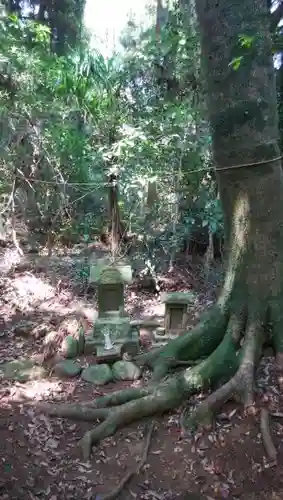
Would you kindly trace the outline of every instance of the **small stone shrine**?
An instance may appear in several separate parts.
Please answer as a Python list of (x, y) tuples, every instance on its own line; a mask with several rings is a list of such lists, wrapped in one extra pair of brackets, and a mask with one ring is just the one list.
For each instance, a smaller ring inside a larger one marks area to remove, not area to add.
[(98, 317), (95, 322), (93, 329), (93, 342), (96, 348), (97, 357), (103, 360), (115, 358), (125, 352), (137, 353), (139, 349), (139, 337), (137, 332), (131, 328), (130, 320), (124, 309), (124, 285), (132, 283), (132, 271), (131, 266), (122, 261), (112, 263), (104, 259), (100, 259), (90, 269), (89, 282), (96, 284), (98, 293)]
[(188, 318), (187, 309), (188, 305), (191, 301), (193, 297), (192, 293), (178, 292), (172, 292), (170, 293), (163, 293), (161, 297), (161, 301), (165, 304), (165, 314), (164, 325), (166, 333), (179, 333), (185, 330)]

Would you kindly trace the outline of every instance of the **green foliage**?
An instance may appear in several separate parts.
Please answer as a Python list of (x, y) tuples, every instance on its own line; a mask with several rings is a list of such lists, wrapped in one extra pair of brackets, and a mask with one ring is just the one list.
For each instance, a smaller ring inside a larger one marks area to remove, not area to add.
[[(113, 170), (119, 174), (120, 210), (127, 229), (143, 235), (150, 260), (158, 248), (171, 258), (191, 232), (196, 221), (214, 233), (222, 231), (222, 213), (215, 195), (214, 183), (209, 174), (211, 167), (209, 127), (205, 119), (206, 113), (200, 74), (199, 46), (196, 31), (192, 23), (189, 31), (182, 12), (174, 8), (170, 15), (170, 21), (157, 41), (153, 27), (146, 29), (132, 24), (123, 38), (126, 53), (105, 60), (97, 51), (81, 47), (60, 58), (49, 50), (50, 33), (46, 26), (30, 20), (24, 21), (14, 15), (1, 18), (0, 44), (1, 58), (0, 95), (1, 100), (0, 117), (2, 131), (1, 146), (3, 175), (0, 185), (4, 208), (16, 177), (17, 211), (32, 228), (52, 229), (58, 240), (84, 241), (93, 239), (107, 220), (107, 200), (106, 175)], [(157, 187), (156, 199), (151, 207), (147, 206), (148, 182), (155, 182)], [(245, 47), (248, 40), (241, 40)]]
[(235, 53), (239, 54), (233, 58), (229, 64), (235, 71), (239, 69), (242, 64), (244, 63), (247, 58), (247, 57), (252, 56), (254, 47), (255, 42), (256, 44), (256, 39), (254, 36), (250, 36), (246, 34), (241, 34), (238, 36), (238, 40), (235, 49)]

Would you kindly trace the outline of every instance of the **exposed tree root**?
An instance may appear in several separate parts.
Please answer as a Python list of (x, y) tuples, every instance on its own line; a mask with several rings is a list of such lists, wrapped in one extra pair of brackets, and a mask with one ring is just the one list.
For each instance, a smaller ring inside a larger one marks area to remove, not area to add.
[(262, 408), (261, 413), (260, 422), (260, 426), (262, 437), (264, 447), (268, 458), (272, 463), (276, 464), (277, 460), (277, 452), (272, 440), (270, 429), (269, 420), (269, 415), (267, 410)]
[(145, 444), (142, 456), (140, 461), (134, 469), (128, 471), (119, 483), (115, 489), (108, 494), (102, 496), (102, 500), (115, 500), (120, 493), (121, 493), (123, 489), (133, 476), (139, 473), (140, 469), (145, 465), (147, 458), (151, 440), (152, 435), (154, 428), (154, 423), (152, 420), (148, 428), (145, 439)]
[[(222, 339), (216, 349), (205, 359), (195, 366), (175, 374), (159, 383), (151, 383), (148, 387), (141, 389), (129, 389), (101, 397), (90, 403), (82, 405), (70, 404), (39, 406), (42, 410), (52, 416), (64, 417), (81, 420), (93, 421), (97, 420), (102, 422), (94, 428), (86, 432), (81, 442), (84, 458), (89, 458), (92, 446), (98, 444), (103, 439), (112, 435), (121, 427), (136, 420), (156, 414), (163, 413), (175, 408), (192, 393), (215, 382), (219, 379), (234, 373), (238, 366), (235, 348), (231, 336), (226, 334), (222, 340), (223, 334), (218, 332), (218, 338)], [(173, 348), (179, 351), (180, 346), (192, 346), (193, 353), (197, 358), (201, 353), (200, 345), (205, 345), (204, 352), (211, 351), (213, 344), (207, 341), (203, 344), (204, 339), (200, 338), (201, 334), (207, 335), (207, 322), (202, 330), (198, 327), (195, 332), (190, 333), (179, 339), (173, 341)], [(172, 355), (164, 357), (162, 352), (162, 358), (167, 370), (172, 364)], [(217, 332), (220, 324), (226, 324), (227, 320), (221, 314), (221, 321), (217, 321)], [(225, 359), (225, 363), (218, 362)], [(170, 352), (169, 348), (164, 350)]]
[(203, 318), (200, 322), (194, 329), (186, 334), (175, 339), (170, 342), (162, 349), (154, 360), (153, 367), (153, 373), (152, 380), (159, 381), (165, 376), (172, 365), (172, 358), (182, 361), (192, 360), (193, 361), (203, 357), (209, 356), (217, 347), (224, 337), (228, 319), (228, 311), (226, 307), (228, 300), (222, 304), (221, 297), (216, 305), (208, 312), (203, 315)]
[(91, 453), (92, 446), (98, 444), (101, 440), (113, 435), (120, 428), (126, 425), (143, 418), (168, 411), (173, 408), (177, 407), (181, 403), (184, 392), (183, 388), (177, 376), (169, 380), (168, 383), (161, 386), (157, 386), (153, 389), (151, 394), (143, 397), (137, 400), (131, 400), (118, 407), (112, 407), (109, 412), (105, 420), (96, 427), (86, 432), (81, 441), (81, 444), (84, 458), (88, 459)]
[[(198, 424), (210, 422), (215, 414), (227, 400), (238, 393), (246, 408), (253, 407), (254, 397), (254, 372), (262, 351), (264, 327), (266, 319), (266, 308), (257, 305), (250, 309), (241, 302), (239, 308), (236, 302), (232, 304), (230, 299), (231, 295), (228, 289), (226, 300), (220, 299), (214, 308), (207, 314), (202, 322), (190, 332), (172, 341), (163, 348), (139, 357), (140, 364), (153, 364), (153, 379), (145, 388), (130, 388), (100, 397), (93, 401), (82, 405), (75, 404), (41, 405), (40, 409), (52, 416), (98, 422), (94, 428), (87, 431), (80, 442), (84, 458), (89, 459), (93, 445), (98, 445), (100, 441), (114, 434), (120, 428), (140, 419), (167, 412), (179, 406), (194, 393), (201, 390), (214, 389), (196, 409), (185, 423), (190, 429)], [(166, 377), (169, 369), (180, 364), (192, 366)]]

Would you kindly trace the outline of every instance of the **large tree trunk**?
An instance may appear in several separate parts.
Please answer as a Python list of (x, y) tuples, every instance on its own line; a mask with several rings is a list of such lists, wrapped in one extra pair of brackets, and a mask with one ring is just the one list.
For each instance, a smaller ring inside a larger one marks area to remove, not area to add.
[[(271, 324), (274, 344), (279, 360), (283, 352), (282, 333), (283, 329), (282, 294), (283, 235), (281, 229), (283, 221), (283, 181), (278, 146), (278, 126), (274, 75), (269, 34), (266, 0), (246, 0), (244, 8), (240, 10), (238, 0), (197, 0), (197, 6), (208, 93), (208, 108), (212, 130), (214, 160), (217, 168), (220, 193), (224, 211), (228, 246), (226, 274), (222, 291), (215, 305), (192, 331), (168, 343), (166, 347), (139, 357), (136, 362), (153, 366), (153, 381), (147, 388), (126, 390), (100, 398), (83, 407), (63, 405), (45, 408), (52, 415), (91, 420), (100, 419), (102, 423), (85, 434), (82, 444), (85, 457), (89, 456), (93, 444), (115, 432), (120, 426), (143, 417), (166, 411), (180, 404), (182, 400), (201, 388), (219, 386), (200, 406), (190, 420), (190, 424), (206, 419), (237, 391), (246, 407), (252, 405), (254, 370), (267, 335), (267, 324)], [(193, 365), (160, 382), (171, 367), (185, 363)], [(242, 48), (239, 44), (239, 35), (246, 35)], [(241, 57), (232, 66), (232, 59)]]
[(277, 353), (282, 351), (280, 332), (282, 321), (279, 313), (282, 296), (283, 233), (281, 229), (283, 221), (283, 184), (280, 154), (278, 143), (279, 138), (275, 78), (272, 56), (269, 26), (269, 14), (265, 0), (254, 1), (248, 0), (244, 9), (239, 9), (237, 0), (224, 1), (212, 0), (200, 0), (196, 3), (201, 33), (202, 51), (207, 83), (208, 109), (212, 131), (214, 160), (217, 168), (219, 189), (225, 216), (226, 235), (229, 249), (226, 276), (226, 284), (233, 276), (235, 292), (238, 287), (240, 291), (239, 301), (248, 317), (254, 316), (261, 322), (267, 323), (267, 316), (273, 323), (274, 340)]

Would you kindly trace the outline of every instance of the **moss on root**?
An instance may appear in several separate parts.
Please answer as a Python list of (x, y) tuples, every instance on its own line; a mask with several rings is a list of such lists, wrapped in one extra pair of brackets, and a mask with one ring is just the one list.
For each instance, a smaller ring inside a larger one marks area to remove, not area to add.
[[(209, 395), (205, 401), (200, 405), (187, 423), (191, 427), (210, 418), (235, 392), (241, 394), (244, 403), (249, 406), (253, 401), (253, 377), (255, 365), (260, 355), (263, 337), (262, 317), (254, 314), (247, 316), (240, 307), (238, 313), (229, 313), (229, 296), (225, 303), (225, 307), (220, 307), (221, 302), (207, 315), (205, 320), (192, 331), (173, 341), (155, 355), (153, 366), (158, 367), (159, 372), (158, 381), (154, 380), (150, 382), (148, 386), (143, 388), (131, 388), (103, 396), (89, 403), (79, 405), (75, 404), (46, 405), (39, 407), (45, 412), (52, 416), (99, 422), (94, 428), (87, 431), (81, 440), (81, 444), (84, 458), (88, 460), (93, 445), (97, 445), (100, 441), (112, 435), (123, 426), (146, 417), (167, 412), (177, 407), (192, 394), (200, 390), (212, 388), (221, 381), (221, 386)], [(189, 358), (207, 356), (195, 366), (190, 367), (160, 380), (160, 373), (166, 374), (172, 357), (184, 358), (184, 348)], [(214, 339), (209, 339), (209, 324), (211, 325), (210, 334)]]
[[(40, 409), (54, 416), (97, 422), (96, 426), (86, 432), (81, 441), (84, 459), (89, 459), (93, 445), (112, 435), (120, 428), (137, 420), (170, 411), (179, 406), (195, 392), (209, 389), (213, 390), (188, 419), (186, 426), (192, 427), (202, 422), (207, 422), (234, 393), (238, 393), (246, 407), (253, 405), (254, 374), (256, 365), (261, 355), (267, 323), (271, 321), (274, 344), (277, 352), (283, 360), (282, 324), (283, 320), (280, 282), (283, 266), (276, 248), (278, 244), (275, 236), (278, 225), (274, 215), (278, 213), (277, 204), (272, 215), (264, 203), (259, 216), (255, 198), (253, 211), (246, 200), (235, 205), (231, 235), (232, 244), (222, 291), (216, 304), (203, 317), (197, 326), (182, 336), (169, 342), (167, 346), (137, 358), (137, 363), (141, 365), (149, 364), (153, 370), (153, 378), (145, 388), (132, 388), (106, 395), (86, 404), (46, 405)], [(193, 365), (181, 371), (171, 373), (173, 367), (179, 363), (190, 361)], [(255, 259), (255, 244), (260, 250)], [(274, 192), (275, 186), (272, 180), (271, 186)]]

